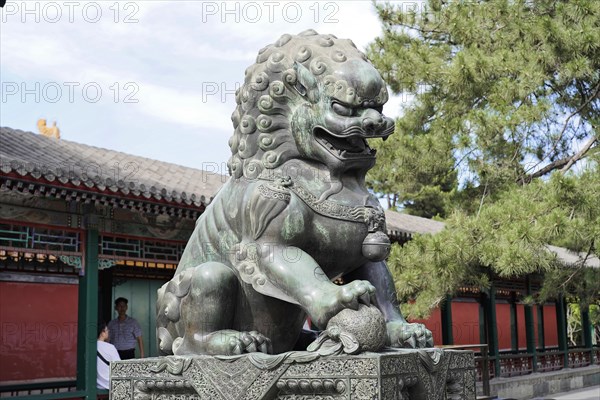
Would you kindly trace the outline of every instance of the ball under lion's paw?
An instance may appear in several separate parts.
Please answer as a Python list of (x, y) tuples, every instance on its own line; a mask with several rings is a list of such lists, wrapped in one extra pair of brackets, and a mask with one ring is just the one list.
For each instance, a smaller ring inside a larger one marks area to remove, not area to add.
[(328, 330), (333, 327), (337, 327), (343, 332), (347, 332), (353, 335), (360, 344), (361, 351), (377, 351), (384, 347), (386, 340), (386, 324), (383, 316), (379, 309), (372, 305), (368, 306), (361, 304), (358, 310), (344, 309), (330, 319), (327, 325)]
[(327, 325), (327, 329), (308, 347), (308, 351), (316, 351), (323, 355), (340, 354), (344, 352), (350, 354), (355, 354), (365, 351), (377, 351), (383, 348), (385, 345), (387, 337), (385, 319), (379, 310), (374, 306), (369, 306), (360, 304), (358, 310), (344, 309), (330, 319)]

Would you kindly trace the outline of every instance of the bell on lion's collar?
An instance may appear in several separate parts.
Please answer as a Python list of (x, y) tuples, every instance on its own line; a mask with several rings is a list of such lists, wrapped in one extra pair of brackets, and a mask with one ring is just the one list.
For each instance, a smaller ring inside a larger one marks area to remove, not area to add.
[(368, 234), (365, 238), (362, 244), (362, 254), (368, 259), (372, 261), (382, 261), (386, 259), (390, 252), (391, 243), (387, 235), (381, 231), (377, 231)]

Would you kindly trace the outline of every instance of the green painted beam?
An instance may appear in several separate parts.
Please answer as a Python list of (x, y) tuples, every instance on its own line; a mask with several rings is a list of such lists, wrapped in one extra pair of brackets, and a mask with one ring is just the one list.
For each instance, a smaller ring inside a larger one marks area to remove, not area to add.
[(442, 306), (441, 310), (442, 334), (442, 339), (443, 345), (453, 345), (454, 343), (453, 339), (452, 324), (452, 309), (451, 296), (447, 295), (445, 301)]
[(479, 343), (488, 343), (487, 336), (485, 321), (486, 321), (485, 300), (485, 295), (482, 293), (478, 302), (479, 306)]
[[(537, 372), (538, 369), (537, 364), (537, 355), (535, 341), (535, 330), (534, 326), (533, 305), (525, 305), (524, 308), (525, 319), (526, 337), (527, 350), (528, 354), (532, 355), (532, 367), (534, 372)], [(528, 296), (532, 294), (531, 283), (529, 277), (527, 277), (526, 288)]]
[(585, 306), (580, 304), (581, 316), (582, 321), (583, 341), (584, 347), (590, 351), (590, 361), (592, 365), (594, 361), (594, 355), (592, 337), (592, 330), (593, 328), (591, 324), (589, 313), (589, 306), (585, 305)]
[(545, 337), (544, 316), (544, 310), (543, 305), (538, 305), (537, 307), (538, 319), (538, 348), (541, 348), (543, 352), (544, 350), (545, 352)]
[(567, 332), (567, 328), (566, 311), (565, 309), (566, 305), (564, 297), (561, 293), (556, 302), (556, 313), (558, 336), (558, 346), (560, 351), (563, 352), (563, 367), (568, 369), (568, 351)]
[(97, 373), (96, 367), (97, 339), (98, 311), (98, 232), (96, 227), (92, 227), (86, 231), (85, 252), (85, 261), (83, 271), (79, 281), (78, 337), (77, 356), (77, 389), (86, 393), (86, 398), (95, 400), (97, 393), (96, 385)]
[(487, 334), (487, 343), (489, 347), (489, 355), (494, 358), (494, 363), (495, 377), (500, 377), (500, 364), (497, 326), (496, 311), (496, 290), (493, 282), (484, 298), (485, 304), (484, 310), (485, 314), (485, 322)]

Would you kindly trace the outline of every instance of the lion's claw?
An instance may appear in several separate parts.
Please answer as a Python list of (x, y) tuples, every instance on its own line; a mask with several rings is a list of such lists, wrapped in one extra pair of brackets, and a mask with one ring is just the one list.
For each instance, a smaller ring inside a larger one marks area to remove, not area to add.
[(359, 302), (368, 306), (371, 304), (371, 294), (367, 293), (363, 294), (364, 295), (359, 296)]
[(343, 308), (350, 308), (354, 310), (358, 310), (359, 304), (371, 305), (371, 296), (373, 296), (375, 292), (375, 288), (367, 281), (354, 281), (341, 287), (341, 292), (339, 296), (342, 306), (336, 313), (339, 312)]
[(239, 355), (244, 353), (259, 352), (267, 354), (273, 353), (270, 339), (255, 331), (247, 332), (241, 332), (233, 330), (221, 330), (208, 335), (200, 343), (203, 347), (202, 352), (206, 354), (221, 355)]

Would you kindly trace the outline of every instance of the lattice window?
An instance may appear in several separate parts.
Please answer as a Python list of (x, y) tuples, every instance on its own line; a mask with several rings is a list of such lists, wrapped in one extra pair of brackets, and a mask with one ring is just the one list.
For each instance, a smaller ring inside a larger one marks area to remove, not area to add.
[(145, 258), (155, 260), (173, 261), (178, 262), (183, 252), (184, 246), (181, 244), (170, 244), (154, 242), (149, 242), (145, 241), (143, 249)]
[(3, 246), (15, 248), (28, 248), (29, 243), (31, 242), (29, 229), (27, 226), (23, 226), (6, 224), (0, 224), (0, 246)]
[(73, 253), (81, 251), (81, 236), (80, 232), (59, 229), (43, 228), (2, 223), (0, 225), (0, 246), (13, 249), (20, 249), (41, 250), (65, 253)]
[(103, 255), (132, 258), (143, 258), (141, 248), (141, 244), (139, 239), (135, 239), (116, 237), (102, 235), (99, 240), (99, 253)]
[(41, 249), (55, 251), (62, 251), (75, 252), (79, 251), (80, 240), (80, 236), (78, 232), (72, 232), (49, 229), (32, 228), (32, 248), (37, 249)]
[(108, 256), (138, 260), (155, 261), (161, 261), (173, 263), (177, 264), (184, 250), (184, 244), (180, 243), (170, 243), (155, 241), (147, 241), (138, 239), (117, 237), (114, 236), (102, 235), (99, 241), (99, 253), (103, 256)]

